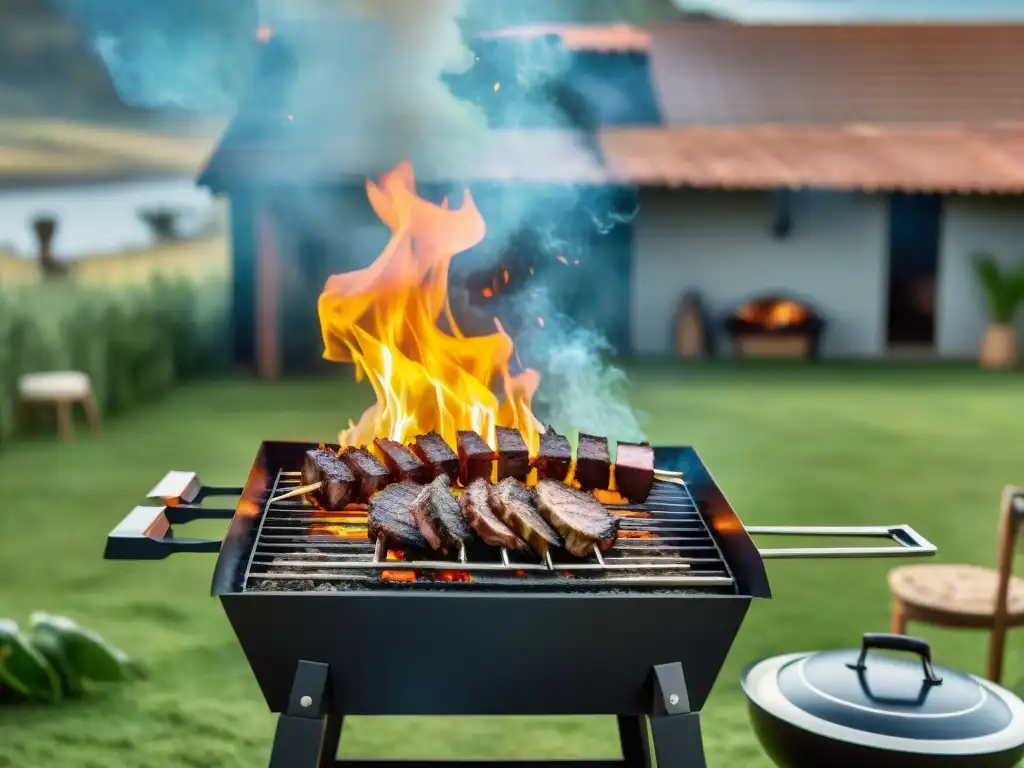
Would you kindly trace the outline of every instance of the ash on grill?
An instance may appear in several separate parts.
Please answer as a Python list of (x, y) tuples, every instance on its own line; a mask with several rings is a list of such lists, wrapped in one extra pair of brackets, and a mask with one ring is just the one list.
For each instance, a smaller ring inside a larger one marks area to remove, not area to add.
[(303, 498), (268, 502), (301, 483), (298, 471), (281, 471), (264, 499), (265, 510), (242, 582), (243, 591), (329, 591), (378, 586), (417, 589), (445, 588), (482, 589), (516, 586), (537, 589), (649, 588), (682, 587), (734, 594), (736, 589), (732, 574), (684, 483), (657, 480), (645, 504), (604, 505), (620, 522), (619, 538), (609, 552), (595, 551), (582, 560), (557, 549), (544, 558), (476, 543), (461, 554), (445, 557), (432, 553), (393, 552), (371, 544), (366, 537), (366, 509), (358, 505), (339, 512), (325, 512)]

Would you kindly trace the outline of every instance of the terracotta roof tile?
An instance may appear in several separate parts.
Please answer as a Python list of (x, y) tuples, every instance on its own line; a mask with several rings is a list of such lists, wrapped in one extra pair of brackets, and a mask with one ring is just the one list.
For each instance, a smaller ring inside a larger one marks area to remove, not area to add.
[(611, 176), (623, 182), (649, 186), (748, 189), (820, 187), (825, 188), (958, 193), (976, 192), (1009, 194), (1024, 192), (1024, 125), (997, 127), (913, 126), (895, 127), (854, 125), (829, 127), (771, 126), (717, 127), (679, 126), (645, 129), (609, 129), (602, 131), (601, 142)]
[(892, 123), (925, 122), (981, 123), (1024, 120), (1024, 25), (750, 25), (679, 22), (648, 26), (652, 47), (651, 62), (655, 87), (666, 123), (695, 125)]
[(563, 24), (550, 24), (546, 25), (531, 25), (510, 27), (482, 34), (482, 38), (502, 38), (519, 37), (528, 38), (552, 35), (560, 37), (565, 48), (572, 51), (583, 51), (613, 53), (645, 53), (650, 50), (651, 42), (649, 35), (642, 29), (626, 24), (619, 24), (603, 26), (590, 26)]
[(497, 36), (557, 34), (574, 50), (639, 51), (650, 49), (655, 87), (667, 126), (644, 128), (603, 128), (598, 131), (605, 165), (571, 133), (554, 130), (491, 131), (471, 152), (460, 142), (439, 140), (410, 158), (384, 148), (371, 154), (324, 126), (323, 136), (290, 142), (225, 140), (203, 176), (220, 187), (253, 182), (268, 176), (283, 182), (379, 174), (396, 161), (412, 158), (420, 178), (548, 183), (600, 183), (611, 180), (642, 185), (735, 188), (810, 187), (948, 192), (1024, 193), (1024, 25), (749, 26), (709, 22), (655, 24), (642, 31), (625, 25), (591, 28), (560, 25), (502, 30)]

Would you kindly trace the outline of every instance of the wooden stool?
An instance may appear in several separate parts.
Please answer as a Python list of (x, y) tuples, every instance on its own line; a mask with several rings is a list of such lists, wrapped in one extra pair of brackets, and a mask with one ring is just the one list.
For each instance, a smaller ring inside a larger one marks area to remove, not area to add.
[(1015, 541), (1024, 521), (1024, 490), (1008, 486), (1004, 491), (1000, 524), (998, 570), (971, 565), (944, 564), (906, 566), (889, 571), (888, 581), (893, 598), (891, 622), (891, 633), (905, 634), (907, 621), (919, 621), (938, 626), (987, 629), (991, 632), (987, 671), (988, 679), (999, 684), (1001, 679), (1007, 628), (1024, 625), (1024, 579), (1011, 575)]
[(100, 427), (100, 420), (89, 376), (83, 372), (73, 371), (53, 371), (22, 375), (18, 381), (18, 393), (20, 406), (25, 413), (29, 408), (40, 405), (52, 405), (56, 407), (60, 440), (69, 440), (73, 438), (72, 404), (81, 403), (91, 428), (97, 432)]

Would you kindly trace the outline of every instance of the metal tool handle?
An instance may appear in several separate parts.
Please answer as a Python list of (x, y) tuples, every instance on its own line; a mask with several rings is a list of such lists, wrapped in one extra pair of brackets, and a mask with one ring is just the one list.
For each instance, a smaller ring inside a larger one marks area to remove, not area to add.
[(758, 548), (762, 559), (807, 558), (865, 558), (933, 556), (938, 549), (908, 525), (895, 526), (750, 526), (745, 529), (751, 536), (762, 535), (857, 537), (888, 538), (895, 542), (896, 546), (860, 547), (807, 547), (764, 549)]
[(171, 471), (147, 495), (148, 499), (162, 501), (160, 506), (136, 506), (107, 537), (104, 559), (147, 560), (162, 559), (177, 552), (218, 552), (222, 541), (211, 539), (175, 538), (172, 526), (200, 519), (230, 519), (234, 514), (234, 508), (216, 508), (199, 506), (203, 499), (218, 496), (239, 496), (242, 488), (222, 486), (203, 486), (194, 472)]
[(167, 506), (136, 506), (107, 537), (104, 558), (116, 560), (158, 560), (179, 552), (218, 552), (221, 544), (221, 540), (174, 538)]
[(880, 633), (865, 633), (862, 638), (862, 645), (860, 654), (856, 663), (847, 666), (858, 671), (866, 670), (866, 661), (869, 649), (903, 651), (917, 654), (921, 659), (922, 667), (926, 681), (933, 685), (941, 684), (942, 679), (936, 675), (932, 666), (932, 656), (930, 646), (927, 641), (921, 638), (903, 635)]
[(145, 495), (147, 499), (157, 501), (169, 508), (169, 519), (172, 524), (181, 524), (198, 519), (230, 519), (234, 513), (234, 508), (199, 507), (204, 499), (222, 496), (239, 496), (243, 489), (239, 487), (223, 486), (207, 486), (202, 484), (196, 473), (189, 471), (171, 471)]

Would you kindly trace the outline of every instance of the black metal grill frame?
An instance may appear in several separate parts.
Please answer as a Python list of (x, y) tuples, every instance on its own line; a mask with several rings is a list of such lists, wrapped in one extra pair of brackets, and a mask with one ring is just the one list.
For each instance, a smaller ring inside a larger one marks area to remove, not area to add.
[[(525, 588), (532, 580), (518, 578), (482, 592), (452, 581), (435, 590), (408, 589), (398, 583), (334, 591), (272, 592), (244, 591), (243, 586), (281, 471), (293, 471), (312, 444), (272, 441), (261, 444), (244, 488), (202, 486), (193, 472), (170, 472), (147, 496), (164, 506), (138, 506), (107, 536), (107, 559), (160, 559), (176, 552), (219, 552), (211, 590), (221, 601), (270, 709), (281, 714), (270, 768), (379, 768), (389, 763), (333, 760), (345, 715), (522, 715), (617, 714), (623, 761), (561, 763), (562, 768), (650, 767), (652, 757), (661, 765), (705, 766), (698, 718), (753, 598), (771, 597), (762, 558), (929, 556), (937, 549), (908, 526), (801, 527), (769, 526), (745, 529), (696, 452), (689, 447), (655, 448), (657, 467), (684, 474), (687, 511), (706, 533), (731, 579), (723, 593), (663, 583), (658, 589), (619, 588), (599, 582), (594, 589), (580, 589), (581, 579), (559, 579), (550, 591)], [(756, 549), (747, 532), (769, 535), (888, 537), (896, 546)], [(200, 518), (231, 518), (224, 542), (175, 538), (172, 526)], [(234, 510), (203, 506), (206, 496), (241, 496)], [(391, 763), (391, 768), (429, 768), (430, 762)], [(534, 761), (519, 768), (556, 768), (552, 762)]]
[[(656, 460), (659, 468), (682, 473), (686, 480), (684, 503), (690, 520), (700, 524), (733, 582), (727, 589), (728, 593), (748, 597), (771, 597), (762, 559), (739, 519), (695, 450), (690, 447), (656, 447)], [(215, 596), (255, 593), (242, 588), (245, 577), (260, 540), (261, 530), (268, 516), (269, 500), (276, 495), (280, 473), (294, 471), (306, 450), (317, 447), (311, 443), (268, 441), (261, 444), (235, 514), (222, 546), (215, 570), (211, 592)], [(697, 590), (690, 587), (664, 584), (659, 591), (668, 594), (677, 593), (692, 597)], [(385, 588), (374, 584), (374, 591), (394, 590), (399, 593), (409, 593), (405, 584), (397, 583)], [(629, 585), (601, 585), (611, 593), (622, 593)], [(564, 591), (582, 589), (575, 578), (572, 585), (564, 584)], [(511, 590), (524, 586), (521, 582), (501, 585)], [(446, 588), (462, 589), (463, 584), (445, 583)], [(453, 562), (450, 570), (459, 570), (459, 563)], [(387, 563), (389, 569), (402, 566)]]

